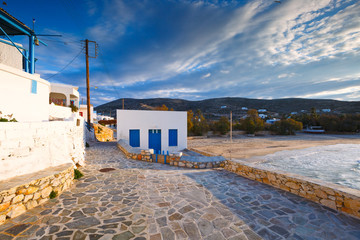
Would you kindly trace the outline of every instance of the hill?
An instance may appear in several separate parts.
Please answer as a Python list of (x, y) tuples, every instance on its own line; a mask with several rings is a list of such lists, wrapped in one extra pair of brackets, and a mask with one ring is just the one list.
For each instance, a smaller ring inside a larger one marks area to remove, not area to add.
[[(293, 112), (299, 112), (304, 110), (309, 112), (312, 107), (320, 110), (323, 109), (331, 109), (331, 112), (340, 113), (360, 113), (360, 101), (344, 101), (321, 99), (308, 99), (294, 98), (269, 100), (232, 97), (227, 97), (223, 98), (216, 98), (197, 101), (192, 101), (180, 99), (161, 98), (143, 99), (124, 98), (124, 109), (141, 110), (148, 110), (154, 107), (165, 105), (170, 109), (172, 108), (177, 111), (184, 111), (191, 110), (195, 112), (199, 108), (207, 118), (214, 119), (222, 115), (228, 114), (231, 109), (235, 117), (243, 115), (246, 111), (242, 110), (242, 107), (246, 107), (249, 109), (264, 109), (274, 113), (285, 114)], [(103, 113), (115, 116), (116, 109), (122, 109), (122, 98), (114, 101), (94, 107), (96, 111), (101, 114)]]

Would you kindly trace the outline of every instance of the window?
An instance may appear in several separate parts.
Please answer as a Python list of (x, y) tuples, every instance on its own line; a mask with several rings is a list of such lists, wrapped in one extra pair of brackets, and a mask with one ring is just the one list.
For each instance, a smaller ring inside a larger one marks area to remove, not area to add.
[(138, 129), (132, 129), (134, 130), (129, 130), (129, 143), (131, 147), (140, 147), (140, 130)]
[(169, 146), (178, 146), (178, 134), (177, 129), (169, 129)]
[(36, 94), (37, 94), (37, 81), (36, 80), (32, 80), (31, 85), (31, 93)]

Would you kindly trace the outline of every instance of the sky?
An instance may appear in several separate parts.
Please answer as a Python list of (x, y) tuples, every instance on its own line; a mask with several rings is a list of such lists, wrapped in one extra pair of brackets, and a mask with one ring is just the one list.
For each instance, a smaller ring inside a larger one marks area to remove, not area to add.
[[(121, 98), (180, 98), (190, 100), (198, 100), (221, 97), (238, 97), (267, 99), (292, 98), (333, 99), (351, 101), (360, 101), (360, 0), (283, 0), (279, 3), (271, 0), (228, 0), (87, 0), (33, 0), (5, 0), (7, 5), (1, 5), (5, 10), (31, 28), (35, 17), (35, 32), (39, 34), (61, 34), (63, 37), (38, 37), (49, 46), (38, 45), (35, 50), (36, 70), (44, 80), (78, 86), (82, 99), (86, 97), (86, 78), (84, 45), (81, 40), (88, 39), (98, 43), (98, 58), (90, 58), (90, 71), (91, 101), (95, 106)], [(26, 37), (16, 37), (15, 40), (27, 47), (28, 41)], [(90, 54), (94, 55), (95, 46), (90, 44)]]

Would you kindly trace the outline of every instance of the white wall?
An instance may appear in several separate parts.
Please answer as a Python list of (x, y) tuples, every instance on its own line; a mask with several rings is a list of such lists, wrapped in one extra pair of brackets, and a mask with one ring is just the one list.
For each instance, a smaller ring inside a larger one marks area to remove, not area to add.
[(77, 87), (70, 85), (63, 84), (57, 83), (51, 83), (50, 88), (50, 92), (53, 93), (60, 93), (65, 95), (66, 97), (66, 106), (70, 106), (70, 100), (75, 100), (75, 104), (74, 105), (78, 107), (79, 105), (79, 96), (78, 87)]
[[(19, 70), (22, 70), (23, 68), (23, 57), (16, 47), (0, 42), (0, 63), (15, 68)], [(22, 45), (16, 43), (17, 46), (22, 47)], [(2, 39), (3, 40), (10, 43), (12, 42)]]
[(16, 176), (35, 172), (49, 167), (56, 166), (66, 163), (77, 163), (83, 166), (85, 149), (84, 144), (84, 129), (83, 118), (80, 118), (80, 126), (77, 126), (77, 121), (60, 121), (46, 122), (18, 123), (8, 122), (0, 123), (0, 181), (6, 179)]
[[(40, 75), (36, 74), (30, 74), (6, 65), (0, 63), (0, 111), (4, 114), (13, 114), (13, 117), (22, 122), (48, 121), (49, 117), (49, 95), (50, 83), (47, 81), (40, 78)], [(37, 80), (37, 93), (35, 94), (31, 93), (31, 84), (32, 80)]]
[[(117, 110), (117, 140), (124, 139), (129, 141), (129, 129), (140, 129), (140, 149), (148, 149), (148, 133), (149, 129), (161, 129), (161, 149), (165, 151), (176, 152), (183, 149), (187, 147), (187, 112), (173, 111), (156, 111), (134, 110)], [(169, 136), (168, 135), (169, 129), (178, 129), (178, 147), (168, 147)]]
[(70, 107), (68, 107), (58, 106), (53, 103), (51, 103), (49, 107), (49, 119), (68, 119), (72, 118), (73, 114)]
[[(87, 105), (83, 105), (81, 104), (79, 108), (79, 111), (78, 111), (81, 116), (80, 112), (81, 114), (82, 112), (82, 117), (84, 118), (86, 122), (88, 122), (87, 109)], [(94, 106), (90, 105), (90, 122), (93, 123), (94, 115), (93, 107)]]

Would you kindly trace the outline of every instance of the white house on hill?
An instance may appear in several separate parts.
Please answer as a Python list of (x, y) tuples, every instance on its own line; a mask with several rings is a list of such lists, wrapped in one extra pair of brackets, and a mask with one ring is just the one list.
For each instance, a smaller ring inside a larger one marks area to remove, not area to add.
[(117, 110), (117, 140), (123, 139), (128, 141), (129, 145), (141, 149), (153, 149), (157, 153), (161, 151), (172, 153), (185, 149), (187, 146), (187, 112), (183, 111), (160, 111), (138, 110)]

